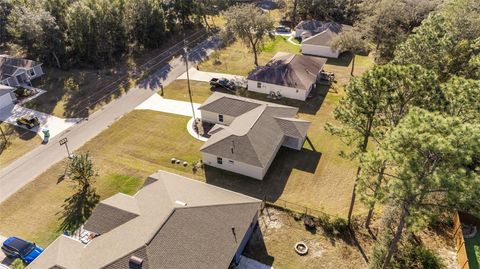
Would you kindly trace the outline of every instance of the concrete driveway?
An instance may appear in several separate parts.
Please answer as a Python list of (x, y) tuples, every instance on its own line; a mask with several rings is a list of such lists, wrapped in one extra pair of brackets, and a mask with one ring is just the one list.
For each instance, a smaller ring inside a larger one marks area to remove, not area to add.
[[(79, 119), (64, 119), (57, 117), (44, 113), (26, 108), (19, 105), (11, 105), (4, 108), (0, 109), (0, 120), (8, 123), (34, 132), (38, 135), (43, 139), (44, 135), (42, 131), (43, 128), (48, 128), (50, 131), (50, 139), (58, 135), (75, 124), (81, 120)], [(26, 115), (35, 115), (39, 119), (40, 125), (31, 129), (26, 128), (24, 125), (18, 125), (15, 120), (20, 117)]]
[[(195, 68), (190, 68), (189, 71), (189, 76), (191, 80), (199, 81), (208, 82), (213, 78), (226, 78), (230, 80), (234, 80), (242, 82), (246, 80), (246, 78), (242, 76), (222, 73), (200, 71)], [(187, 79), (187, 75), (186, 72), (185, 72), (176, 79)]]
[[(192, 117), (192, 108), (190, 102), (181, 101), (170, 99), (166, 99), (157, 94), (154, 94), (149, 98), (135, 108), (136, 110), (141, 109), (152, 110), (167, 113), (181, 115), (185, 116)], [(200, 112), (198, 108), (200, 104), (195, 103), (193, 104), (195, 111), (195, 115), (198, 119), (200, 116)]]

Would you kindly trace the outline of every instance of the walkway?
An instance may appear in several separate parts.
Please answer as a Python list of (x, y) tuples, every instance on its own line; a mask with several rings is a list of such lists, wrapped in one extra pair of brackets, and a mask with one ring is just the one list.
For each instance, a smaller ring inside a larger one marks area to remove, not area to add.
[[(210, 72), (200, 71), (195, 68), (190, 68), (189, 70), (189, 74), (190, 80), (208, 82), (213, 78), (226, 78), (230, 80), (244, 81), (246, 78), (242, 76), (229, 74), (221, 73)], [(185, 72), (176, 79), (187, 79), (187, 76), (186, 72)]]
[[(36, 133), (38, 135), (43, 139), (44, 135), (42, 131), (45, 128), (49, 130), (51, 139), (58, 135), (67, 129), (71, 127), (81, 120), (76, 118), (70, 119), (64, 119), (44, 113), (26, 108), (19, 105), (10, 105), (0, 110), (0, 121), (1, 121), (20, 127)], [(25, 125), (19, 125), (16, 123), (16, 119), (27, 115), (33, 115), (37, 117), (40, 123), (40, 125), (29, 130)]]

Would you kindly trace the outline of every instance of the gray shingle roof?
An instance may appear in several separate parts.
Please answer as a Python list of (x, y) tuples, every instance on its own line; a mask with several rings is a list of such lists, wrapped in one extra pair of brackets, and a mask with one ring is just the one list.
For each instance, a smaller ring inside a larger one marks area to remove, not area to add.
[(143, 259), (142, 269), (167, 268), (196, 268), (200, 269), (223, 268), (230, 263), (240, 243), (232, 240), (231, 226), (235, 226), (240, 240), (260, 207), (261, 201), (250, 197), (164, 171), (160, 171), (150, 177), (149, 183), (133, 196), (118, 194), (101, 202), (122, 210), (138, 212), (138, 216), (93, 239), (86, 245), (74, 239), (63, 235), (59, 237), (36, 259), (27, 267), (43, 269), (57, 265), (69, 269), (113, 268), (130, 268), (128, 262), (132, 255)]
[(3, 80), (14, 74), (19, 68), (28, 69), (42, 64), (40, 63), (32, 60), (17, 58), (2, 54), (1, 56), (0, 54), (0, 80)]
[(282, 52), (278, 52), (265, 66), (261, 66), (256, 68), (248, 75), (247, 79), (262, 82), (294, 88), (308, 90), (316, 82), (318, 74), (322, 71), (327, 59), (323, 58), (296, 54), (291, 54)]
[(87, 221), (84, 226), (85, 230), (91, 231), (97, 234), (102, 234), (106, 233), (115, 228), (138, 216), (139, 215), (103, 203), (99, 203), (88, 220)]
[(297, 30), (302, 30), (312, 36), (325, 31), (329, 30), (334, 34), (338, 34), (343, 31), (352, 29), (352, 26), (338, 23), (334, 22), (322, 22), (315, 20), (304, 20), (306, 21), (302, 21), (294, 28)]
[(327, 25), (326, 29), (307, 38), (302, 41), (302, 44), (316, 45), (330, 47), (332, 42), (335, 37), (343, 31), (349, 31), (353, 28), (351, 26), (333, 23), (334, 24), (331, 23)]
[[(215, 102), (222, 102), (223, 105), (229, 102), (235, 103), (238, 99), (248, 102), (254, 103), (260, 105), (253, 109), (235, 118), (229, 126), (222, 126), (222, 128), (212, 133), (208, 141), (204, 143), (200, 150), (206, 153), (260, 167), (266, 167), (275, 156), (274, 155), (279, 146), (283, 143), (285, 136), (289, 136), (297, 138), (304, 138), (310, 124), (309, 122), (301, 120), (295, 118), (299, 109), (292, 107), (284, 106), (276, 104), (219, 93), (215, 93), (205, 102), (216, 108)], [(221, 110), (216, 112), (222, 114)]]

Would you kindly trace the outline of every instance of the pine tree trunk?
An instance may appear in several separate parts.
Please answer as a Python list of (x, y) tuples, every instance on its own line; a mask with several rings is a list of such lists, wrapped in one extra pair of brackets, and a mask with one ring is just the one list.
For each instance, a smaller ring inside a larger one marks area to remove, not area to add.
[[(361, 166), (357, 167), (357, 171), (353, 188), (352, 193), (351, 201), (348, 214), (348, 221), (347, 223), (350, 228), (352, 217), (353, 211), (355, 203), (356, 197), (356, 188), (359, 176), (360, 176), (361, 170)], [(365, 152), (367, 148), (369, 139), (370, 137), (370, 132), (372, 127), (372, 123), (373, 119), (368, 119), (367, 126), (367, 131), (364, 137), (364, 140), (360, 151)]]
[(375, 200), (377, 197), (378, 191), (381, 185), (386, 167), (385, 161), (382, 165), (382, 167), (379, 174), (378, 174), (375, 188), (373, 196), (374, 197), (374, 201), (372, 205), (370, 206), (365, 223), (365, 226), (368, 230), (371, 223), (372, 218), (374, 210), (375, 204)]
[(393, 255), (397, 248), (397, 245), (401, 238), (405, 224), (405, 218), (407, 217), (408, 213), (408, 206), (404, 204), (400, 218), (399, 224), (396, 231), (393, 239), (391, 243), (390, 244), (387, 254), (381, 268), (386, 269), (389, 265), (393, 256)]
[(354, 69), (356, 54), (354, 53), (352, 53), (353, 56), (352, 61), (351, 76), (354, 76)]

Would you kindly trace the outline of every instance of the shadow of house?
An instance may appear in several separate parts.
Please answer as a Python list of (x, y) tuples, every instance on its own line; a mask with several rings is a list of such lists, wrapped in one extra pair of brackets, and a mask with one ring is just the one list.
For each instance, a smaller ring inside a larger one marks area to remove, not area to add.
[(314, 115), (318, 112), (326, 97), (330, 89), (330, 85), (324, 85), (318, 84), (310, 93), (310, 97), (305, 101), (296, 100), (292, 99), (285, 98), (279, 99), (275, 99), (268, 98), (268, 95), (260, 93), (250, 91), (246, 91), (245, 96), (246, 97), (259, 100), (278, 104), (295, 107), (299, 108), (299, 113), (303, 113), (307, 114)]
[(351, 64), (353, 57), (353, 55), (349, 52), (344, 52), (343, 54), (342, 52), (338, 58), (328, 58), (327, 62), (325, 63), (328, 65), (333, 65), (347, 67)]
[(258, 261), (264, 264), (271, 266), (274, 261), (274, 257), (269, 255), (267, 248), (265, 244), (264, 237), (262, 232), (258, 224), (257, 225), (243, 253), (244, 256)]
[(207, 183), (257, 198), (258, 199), (265, 199), (270, 202), (275, 202), (282, 194), (293, 169), (295, 169), (314, 174), (321, 157), (321, 153), (310, 150), (304, 148), (299, 151), (282, 147), (277, 154), (268, 171), (263, 180), (257, 180), (238, 174), (209, 166), (205, 166), (205, 177)]

